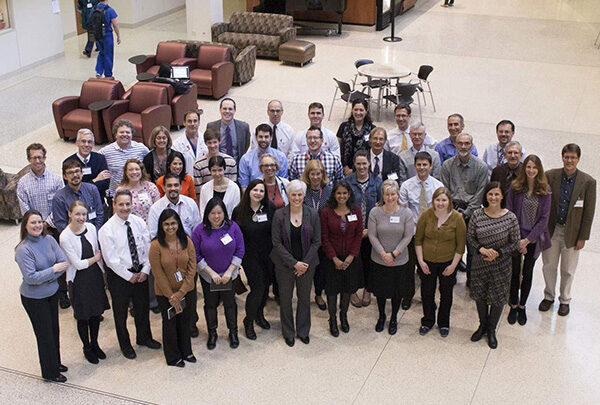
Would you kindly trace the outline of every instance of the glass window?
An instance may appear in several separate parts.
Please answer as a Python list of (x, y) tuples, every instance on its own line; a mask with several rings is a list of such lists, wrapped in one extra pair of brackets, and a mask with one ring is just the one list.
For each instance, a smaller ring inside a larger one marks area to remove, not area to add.
[(6, 29), (10, 28), (10, 24), (8, 6), (8, 0), (0, 0), (0, 31)]

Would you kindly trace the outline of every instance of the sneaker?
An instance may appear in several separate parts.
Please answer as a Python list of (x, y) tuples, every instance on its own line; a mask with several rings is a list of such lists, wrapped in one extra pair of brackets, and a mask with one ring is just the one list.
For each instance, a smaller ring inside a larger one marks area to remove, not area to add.
[(441, 337), (447, 337), (449, 334), (449, 327), (441, 327), (440, 329), (440, 333)]
[(422, 336), (426, 335), (431, 329), (430, 327), (425, 326), (421, 326), (419, 329), (419, 334)]

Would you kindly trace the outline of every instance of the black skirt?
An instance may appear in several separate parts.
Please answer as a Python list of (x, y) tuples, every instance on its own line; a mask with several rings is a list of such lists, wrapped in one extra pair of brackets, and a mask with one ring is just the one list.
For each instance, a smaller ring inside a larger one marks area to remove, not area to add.
[(379, 264), (373, 261), (371, 264), (371, 285), (372, 293), (378, 298), (397, 298), (399, 299), (408, 295), (409, 287), (409, 267), (408, 263), (398, 266), (394, 266), (390, 267)]
[[(354, 293), (364, 285), (362, 265), (360, 255), (357, 255), (354, 259), (349, 267), (345, 270), (340, 270), (336, 269), (333, 260), (324, 257), (321, 263), (322, 269), (325, 274), (325, 291), (327, 295), (336, 295), (340, 293)], [(345, 260), (346, 256), (337, 256), (341, 261)]]
[(92, 317), (99, 316), (106, 310), (110, 309), (110, 307), (104, 287), (104, 281), (102, 272), (97, 263), (86, 269), (77, 271), (74, 281), (69, 284), (69, 291), (75, 319), (80, 320), (88, 320)]

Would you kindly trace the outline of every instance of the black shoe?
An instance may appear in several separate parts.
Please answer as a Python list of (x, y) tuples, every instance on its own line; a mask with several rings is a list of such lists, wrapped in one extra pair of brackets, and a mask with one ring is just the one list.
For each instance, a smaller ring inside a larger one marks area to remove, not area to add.
[(184, 361), (180, 359), (180, 360), (175, 363), (171, 364), (167, 364), (170, 366), (178, 367), (181, 368), (185, 367), (185, 365)]
[(191, 363), (196, 363), (197, 361), (197, 360), (193, 354), (192, 354), (188, 356), (183, 359), (184, 360)]
[(440, 333), (441, 337), (445, 338), (446, 337), (449, 335), (449, 327), (441, 327), (440, 329)]
[(126, 349), (122, 349), (122, 352), (125, 358), (130, 359), (134, 359), (136, 358), (136, 354), (133, 348), (128, 348)]
[(330, 334), (334, 337), (338, 337), (339, 335), (339, 331), (336, 318), (330, 318), (329, 321), (329, 326)]
[(190, 329), (190, 336), (193, 338), (197, 338), (199, 335), (199, 331), (197, 326), (195, 325), (193, 325)]
[(151, 349), (160, 349), (161, 347), (161, 343), (153, 339), (150, 339), (145, 342), (141, 343), (138, 342), (137, 344), (141, 346), (145, 346)]
[(507, 320), (508, 320), (508, 323), (512, 325), (516, 323), (517, 319), (517, 315), (519, 311), (518, 307), (511, 307), (510, 311), (509, 312)]
[(283, 338), (285, 339), (285, 343), (290, 347), (293, 347), (295, 343), (295, 339), (293, 338)]
[(431, 329), (430, 327), (422, 325), (419, 329), (419, 334), (422, 336), (426, 335)]
[(45, 380), (59, 383), (63, 383), (67, 381), (67, 377), (61, 374), (60, 373), (58, 376), (50, 378), (44, 378)]
[(403, 298), (401, 302), (401, 307), (403, 310), (407, 310), (410, 309), (412, 303), (412, 299), (408, 298)]
[(279, 295), (275, 295), (274, 298), (275, 302), (279, 305), (280, 305), (280, 297)]
[(522, 326), (526, 324), (527, 322), (527, 318), (526, 311), (525, 307), (523, 308), (518, 308), (518, 313), (517, 317), (518, 323)]
[(59, 304), (60, 308), (65, 309), (69, 308), (71, 305), (71, 303), (68, 297), (64, 296), (64, 297), (59, 298)]
[(230, 348), (234, 349), (238, 347), (239, 345), (239, 341), (237, 328), (234, 330), (230, 330), (229, 333), (229, 342)]
[[(320, 295), (316, 295), (315, 298), (315, 302), (320, 310), (324, 311), (327, 310), (327, 305), (323, 299)], [(322, 302), (319, 302), (319, 298), (320, 300)]]
[(255, 340), (258, 338), (254, 329), (253, 322), (247, 322), (247, 318), (244, 318), (243, 322), (246, 339), (247, 338), (251, 340)]
[(498, 345), (498, 342), (496, 336), (495, 330), (488, 330), (487, 333), (488, 342), (488, 346), (492, 349), (496, 349)]
[(540, 303), (538, 309), (540, 310), (538, 311), (544, 312), (548, 311), (553, 304), (553, 301), (545, 299), (543, 299)]
[(570, 308), (569, 304), (561, 304), (559, 305), (558, 314), (560, 316), (567, 316), (570, 312)]
[(84, 55), (89, 58), (91, 57), (91, 52), (85, 51), (85, 50), (81, 53)]
[(380, 317), (377, 322), (375, 327), (375, 331), (378, 332), (379, 332), (383, 331), (385, 324), (386, 317)]
[(130, 306), (129, 308), (129, 312), (130, 316), (135, 318), (135, 312), (133, 306)]
[(68, 367), (62, 364), (60, 364), (58, 368), (59, 372), (61, 373), (68, 372)]
[(457, 266), (457, 270), (461, 272), (466, 272), (466, 266), (464, 261), (462, 260), (460, 260)]
[(307, 344), (311, 343), (310, 342), (310, 338), (309, 336), (303, 337), (302, 337), (298, 335), (298, 337), (302, 343)]
[(476, 342), (482, 339), (483, 335), (486, 333), (487, 329), (485, 326), (480, 325), (478, 329), (472, 334), (471, 339), (472, 342)]
[(157, 306), (153, 307), (151, 307), (150, 310), (155, 314), (159, 314), (160, 312), (160, 308)]
[(102, 350), (97, 344), (92, 344), (92, 347), (97, 357), (102, 360), (106, 359), (106, 355)]
[(92, 363), (93, 364), (98, 364), (99, 360), (93, 348), (91, 346), (83, 349), (84, 356), (88, 362)]
[(207, 342), (207, 349), (209, 350), (213, 350), (216, 346), (216, 344), (218, 337), (216, 330), (209, 330), (209, 334)]
[(263, 313), (259, 312), (259, 313), (256, 319), (255, 318), (255, 323), (261, 328), (265, 330), (269, 330), (271, 327), (269, 323), (265, 318)]
[(347, 333), (348, 333), (350, 329), (347, 317), (347, 313), (340, 312), (340, 328), (342, 332)]
[(99, 322), (105, 321), (104, 320), (104, 319), (103, 315), (101, 315), (97, 318), (99, 318)]
[(390, 320), (388, 330), (389, 334), (392, 335), (396, 334), (398, 323), (397, 325), (397, 320)]

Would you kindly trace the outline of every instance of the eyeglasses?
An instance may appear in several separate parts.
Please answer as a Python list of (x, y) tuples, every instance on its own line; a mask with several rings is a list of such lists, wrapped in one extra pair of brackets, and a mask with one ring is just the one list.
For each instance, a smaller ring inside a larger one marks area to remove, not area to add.
[(275, 168), (278, 166), (275, 164), (264, 164), (262, 165), (261, 166), (261, 167), (266, 168)]
[(81, 173), (83, 171), (80, 169), (72, 169), (74, 170), (69, 170), (64, 173), (67, 175), (72, 175)]
[(280, 113), (284, 110), (278, 109), (269, 109), (268, 111), (271, 113)]

